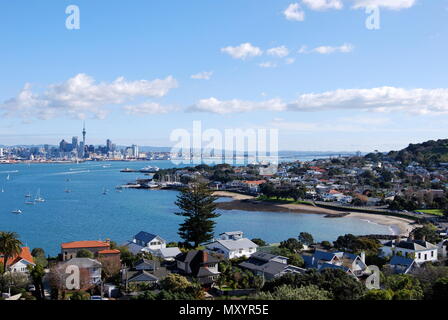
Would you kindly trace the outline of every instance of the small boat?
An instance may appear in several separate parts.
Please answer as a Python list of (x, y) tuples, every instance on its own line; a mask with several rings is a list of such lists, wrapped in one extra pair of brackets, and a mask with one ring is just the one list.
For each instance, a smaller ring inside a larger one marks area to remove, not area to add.
[(6, 178), (6, 180), (10, 180), (10, 175), (8, 174)]
[(41, 203), (45, 202), (45, 199), (40, 196), (40, 188), (37, 192), (35, 200), (35, 202), (39, 202)]
[(148, 166), (143, 168), (139, 171), (142, 173), (155, 173), (159, 171), (160, 169), (161, 168), (150, 166)]
[(107, 191), (109, 191), (105, 188), (103, 188), (103, 192), (102, 193), (103, 195), (107, 195)]
[(64, 192), (66, 193), (70, 193), (73, 192), (69, 189), (65, 189)]
[(26, 201), (25, 204), (28, 205), (33, 205), (36, 203), (33, 201)]
[(32, 197), (31, 193), (27, 193), (25, 196), (25, 198), (31, 198)]
[(19, 209), (12, 211), (12, 213), (17, 214), (22, 214), (22, 211)]
[(4, 189), (2, 187), (1, 192), (2, 193), (4, 193)]

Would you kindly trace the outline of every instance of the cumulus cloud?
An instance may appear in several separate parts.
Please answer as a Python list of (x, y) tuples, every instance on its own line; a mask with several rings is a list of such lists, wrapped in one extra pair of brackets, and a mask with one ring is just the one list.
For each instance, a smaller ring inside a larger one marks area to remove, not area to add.
[(286, 105), (279, 99), (273, 99), (261, 102), (245, 101), (236, 99), (232, 100), (224, 101), (219, 100), (213, 97), (209, 98), (200, 100), (194, 105), (189, 107), (187, 111), (194, 112), (205, 112), (221, 114), (239, 113), (244, 112), (264, 110), (275, 111), (281, 111), (285, 109)]
[(250, 43), (244, 43), (234, 47), (230, 46), (221, 49), (221, 51), (227, 54), (228, 54), (235, 59), (239, 59), (244, 60), (250, 57), (252, 57), (259, 56), (263, 54), (263, 51), (258, 47), (254, 46)]
[(305, 19), (305, 14), (301, 7), (299, 3), (292, 3), (287, 7), (283, 13), (287, 20), (296, 21), (304, 21)]
[(448, 89), (408, 89), (392, 87), (378, 87), (380, 88), (362, 89), (342, 89), (320, 93), (309, 93), (300, 95), (296, 100), (288, 103), (284, 102), (280, 99), (275, 99), (259, 102), (237, 100), (221, 101), (215, 98), (201, 100), (195, 105), (190, 107), (189, 111), (207, 112), (220, 114), (245, 112), (254, 111), (300, 111), (304, 112), (334, 110), (353, 110), (377, 112), (391, 112), (396, 111), (414, 114), (448, 114)]
[(354, 109), (379, 112), (401, 111), (416, 114), (435, 114), (448, 113), (448, 89), (408, 89), (392, 87), (381, 87), (369, 89), (343, 89), (321, 93), (315, 93), (303, 94), (299, 98), (288, 105), (288, 110), (301, 111), (317, 111), (339, 109)]
[(320, 46), (313, 49), (308, 49), (308, 47), (306, 46), (302, 46), (298, 52), (302, 54), (316, 53), (321, 54), (343, 53), (349, 53), (353, 51), (355, 47), (351, 44), (347, 43), (340, 46)]
[(30, 84), (26, 84), (17, 96), (6, 101), (0, 105), (0, 110), (4, 112), (4, 116), (16, 116), (24, 118), (31, 118), (48, 119), (57, 116), (66, 116), (82, 118), (89, 114), (103, 119), (109, 111), (105, 107), (109, 105), (119, 105), (130, 101), (136, 98), (159, 98), (167, 95), (169, 91), (177, 87), (178, 83), (173, 77), (169, 76), (164, 79), (128, 81), (124, 78), (120, 77), (111, 82), (104, 82), (98, 83), (91, 77), (85, 74), (79, 74), (62, 83), (48, 85), (44, 92), (38, 93), (33, 92)]
[(202, 80), (210, 80), (213, 74), (213, 72), (211, 71), (203, 71), (205, 72), (196, 73), (198, 74), (191, 75), (191, 79)]
[(273, 56), (281, 58), (288, 56), (290, 52), (289, 53), (289, 49), (285, 46), (281, 46), (273, 48), (267, 50), (267, 54), (271, 56)]
[(395, 10), (407, 9), (412, 7), (418, 2), (415, 0), (351, 0), (354, 2), (353, 7), (355, 9), (371, 7), (378, 7), (386, 9)]
[(332, 9), (339, 10), (343, 8), (343, 4), (341, 0), (302, 0), (303, 2), (309, 9), (319, 11), (327, 10)]

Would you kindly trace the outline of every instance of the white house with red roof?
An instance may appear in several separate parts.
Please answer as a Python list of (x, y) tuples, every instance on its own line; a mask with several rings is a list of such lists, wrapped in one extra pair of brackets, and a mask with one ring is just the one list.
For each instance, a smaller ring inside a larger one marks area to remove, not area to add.
[[(32, 256), (29, 247), (22, 247), (20, 254), (10, 258), (8, 258), (7, 263), (7, 269), (12, 272), (28, 273), (28, 266), (35, 266), (34, 258)], [(0, 253), (0, 258), (3, 263), (3, 255), (4, 254)]]

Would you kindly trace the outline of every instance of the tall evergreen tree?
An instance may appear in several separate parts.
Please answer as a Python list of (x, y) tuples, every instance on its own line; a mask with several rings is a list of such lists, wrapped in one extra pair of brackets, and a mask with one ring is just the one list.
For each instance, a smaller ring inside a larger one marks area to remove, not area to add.
[(193, 243), (194, 247), (198, 246), (202, 243), (212, 240), (213, 236), (214, 227), (216, 223), (213, 220), (221, 215), (215, 212), (216, 208), (215, 200), (218, 199), (212, 195), (212, 191), (203, 183), (194, 183), (188, 188), (182, 190), (175, 203), (181, 211), (174, 214), (185, 217), (185, 221), (180, 226), (178, 234), (188, 243)]

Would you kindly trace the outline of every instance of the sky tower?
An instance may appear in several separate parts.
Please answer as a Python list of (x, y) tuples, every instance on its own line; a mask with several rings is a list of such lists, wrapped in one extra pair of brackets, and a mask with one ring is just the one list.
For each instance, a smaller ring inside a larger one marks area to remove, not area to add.
[(86, 141), (86, 135), (85, 122), (84, 120), (83, 127), (82, 135), (83, 135), (82, 149), (81, 151), (83, 159), (85, 155)]

